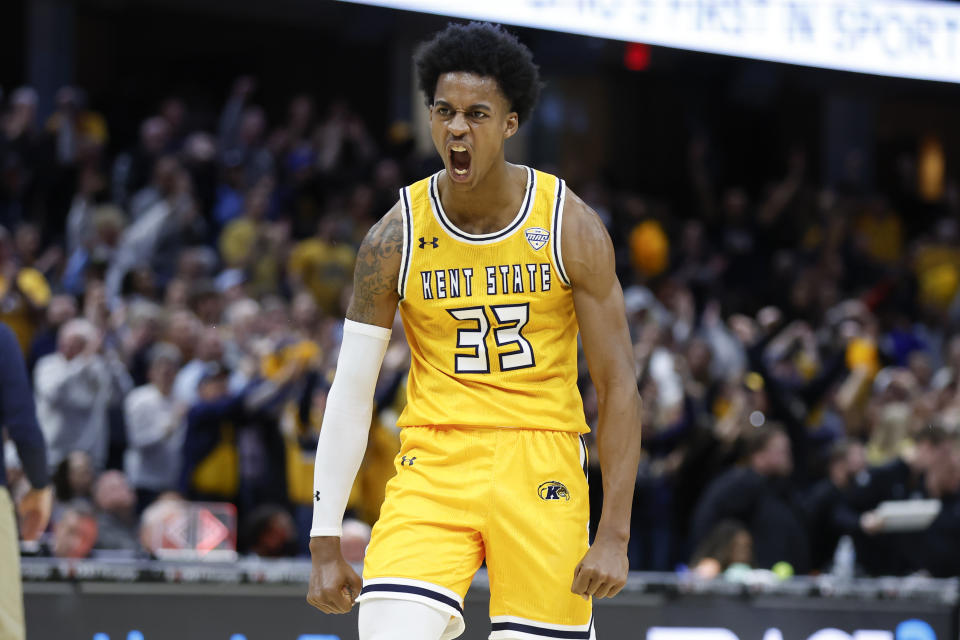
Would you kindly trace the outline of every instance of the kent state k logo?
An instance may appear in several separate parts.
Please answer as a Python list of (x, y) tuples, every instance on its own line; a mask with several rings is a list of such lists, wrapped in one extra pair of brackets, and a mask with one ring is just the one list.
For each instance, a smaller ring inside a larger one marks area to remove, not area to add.
[(433, 237), (431, 241), (427, 241), (425, 237), (420, 237), (418, 241), (419, 241), (419, 248), (424, 249), (428, 244), (433, 248), (438, 248), (438, 237)]
[(540, 498), (546, 501), (563, 500), (570, 501), (570, 495), (567, 488), (560, 481), (547, 481), (538, 486), (538, 493)]

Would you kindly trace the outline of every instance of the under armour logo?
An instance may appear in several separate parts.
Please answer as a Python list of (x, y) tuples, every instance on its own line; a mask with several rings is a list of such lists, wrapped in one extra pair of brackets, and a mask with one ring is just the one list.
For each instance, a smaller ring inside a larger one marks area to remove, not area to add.
[(314, 497), (315, 501), (320, 501), (320, 497), (321, 495), (319, 490), (318, 490), (314, 492)]
[(412, 457), (408, 458), (407, 456), (402, 456), (401, 465), (401, 466), (410, 465), (408, 466), (413, 466), (414, 462), (416, 459), (416, 457)]
[(438, 237), (433, 237), (431, 241), (428, 242), (424, 237), (419, 237), (419, 248), (423, 249), (428, 243), (434, 248), (438, 248)]

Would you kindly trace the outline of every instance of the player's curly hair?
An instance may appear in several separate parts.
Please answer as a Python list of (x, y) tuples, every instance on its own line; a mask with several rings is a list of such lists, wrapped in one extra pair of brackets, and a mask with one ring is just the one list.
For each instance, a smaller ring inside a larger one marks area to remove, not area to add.
[(534, 64), (531, 51), (514, 36), (499, 25), (481, 22), (472, 22), (466, 25), (452, 24), (419, 46), (414, 56), (420, 89), (425, 93), (427, 107), (433, 104), (436, 86), (440, 75), (451, 72), (467, 72), (493, 78), (508, 101), (512, 110), (516, 112), (520, 123), (525, 122), (537, 102), (541, 87), (538, 66)]

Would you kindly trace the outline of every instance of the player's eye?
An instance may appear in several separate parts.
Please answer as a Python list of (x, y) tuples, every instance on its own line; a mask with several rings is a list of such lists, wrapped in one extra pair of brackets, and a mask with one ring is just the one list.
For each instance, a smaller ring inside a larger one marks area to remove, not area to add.
[(435, 109), (437, 114), (441, 116), (445, 116), (450, 114), (450, 109), (447, 107), (441, 106), (439, 106)]
[(487, 114), (481, 111), (476, 111), (472, 114), (475, 119), (482, 119), (487, 117)]

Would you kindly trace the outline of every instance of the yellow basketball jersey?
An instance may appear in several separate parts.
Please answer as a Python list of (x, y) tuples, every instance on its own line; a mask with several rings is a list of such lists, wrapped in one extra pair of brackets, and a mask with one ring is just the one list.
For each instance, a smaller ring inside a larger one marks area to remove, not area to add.
[(542, 429), (587, 433), (581, 397), (577, 388), (577, 324), (570, 285), (564, 270), (560, 246), (565, 183), (554, 176), (528, 168), (526, 196), (514, 220), (505, 229), (489, 234), (469, 234), (457, 228), (443, 211), (437, 185), (438, 173), (401, 190), (404, 243), (399, 282), (400, 310), (412, 356), (407, 392), (408, 403), (398, 422), (399, 426), (448, 425)]

